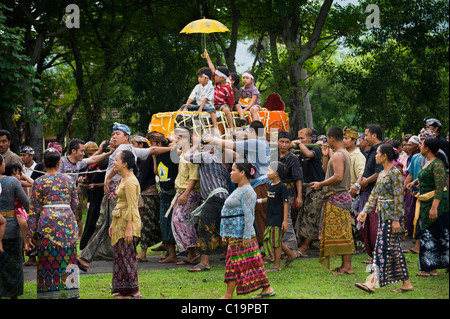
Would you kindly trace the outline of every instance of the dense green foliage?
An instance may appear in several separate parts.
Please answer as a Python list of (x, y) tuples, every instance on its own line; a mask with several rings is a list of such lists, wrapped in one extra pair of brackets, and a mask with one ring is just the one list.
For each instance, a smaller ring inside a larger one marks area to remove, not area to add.
[[(179, 34), (180, 30), (189, 22), (205, 16), (223, 22), (232, 32), (206, 35), (206, 45), (215, 65), (223, 64), (233, 71), (241, 62), (235, 51), (240, 40), (249, 43), (262, 103), (271, 92), (278, 92), (285, 102), (290, 115), (292, 131), (312, 125), (321, 132), (333, 125), (351, 125), (361, 129), (371, 121), (381, 124), (389, 136), (397, 138), (404, 132), (416, 132), (421, 128), (423, 117), (439, 117), (443, 123), (445, 134), (448, 128), (448, 98), (448, 2), (441, 0), (425, 0), (415, 1), (397, 0), (359, 1), (358, 5), (345, 4), (341, 1), (207, 0), (184, 2), (173, 0), (143, 1), (78, 1), (80, 28), (67, 28), (66, 6), (74, 1), (24, 0), (10, 0), (0, 7), (1, 44), (0, 69), (0, 104), (2, 115), (0, 127), (14, 130), (21, 142), (38, 144), (43, 135), (53, 135), (61, 143), (68, 137), (99, 140), (107, 138), (114, 120), (129, 123), (133, 132), (145, 132), (152, 115), (157, 112), (175, 110), (184, 102), (197, 81), (195, 72), (207, 63), (200, 55), (205, 45), (201, 34)], [(370, 4), (378, 5), (380, 12), (380, 28), (367, 28), (365, 8)], [(306, 91), (311, 103), (311, 113), (305, 106)]]

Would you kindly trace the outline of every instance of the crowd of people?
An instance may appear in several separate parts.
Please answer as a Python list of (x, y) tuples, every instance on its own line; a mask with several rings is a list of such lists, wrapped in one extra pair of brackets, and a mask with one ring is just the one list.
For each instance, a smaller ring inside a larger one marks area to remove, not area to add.
[[(419, 254), (419, 277), (438, 276), (437, 269), (448, 269), (448, 141), (440, 135), (442, 126), (438, 119), (425, 119), (423, 130), (416, 135), (406, 134), (401, 142), (385, 139), (380, 125), (370, 123), (362, 133), (352, 128), (331, 127), (324, 135), (310, 128), (301, 129), (296, 137), (284, 130), (277, 131), (277, 145), (273, 148), (267, 140), (266, 130), (258, 115), (259, 96), (251, 71), (243, 73), (244, 88), (237, 90), (239, 79), (222, 67), (215, 69), (205, 51), (209, 67), (198, 71), (198, 84), (182, 109), (209, 112), (213, 121), (213, 129), (218, 129), (215, 111), (223, 111), (227, 118), (236, 110), (240, 118), (237, 124), (245, 134), (245, 139), (223, 139), (213, 132), (202, 139), (191, 127), (178, 126), (170, 137), (156, 131), (133, 135), (126, 124), (114, 123), (110, 140), (99, 144), (73, 138), (67, 145), (65, 155), (59, 143), (50, 143), (39, 163), (34, 160), (34, 150), (28, 146), (20, 146), (20, 156), (10, 150), (11, 134), (0, 129), (0, 297), (17, 297), (23, 293), (23, 265), (37, 266), (37, 298), (77, 298), (79, 294), (79, 270), (86, 271), (95, 259), (113, 260), (112, 295), (120, 299), (141, 298), (137, 269), (137, 262), (147, 262), (148, 248), (165, 252), (159, 263), (190, 264), (189, 272), (209, 271), (212, 254), (225, 254), (224, 299), (261, 290), (254, 298), (265, 298), (276, 294), (265, 272), (278, 271), (305, 256), (318, 244), (320, 264), (330, 269), (330, 258), (339, 254), (342, 263), (329, 271), (334, 276), (353, 274), (352, 255), (358, 250), (366, 250), (372, 274), (366, 283), (355, 283), (356, 287), (370, 293), (385, 285), (401, 282), (395, 293), (413, 290), (400, 239), (401, 233), (417, 242), (410, 252)], [(85, 222), (82, 217), (85, 200), (88, 204)], [(243, 115), (248, 111), (253, 116), (249, 124)], [(24, 264), (23, 249), (29, 259)], [(81, 252), (77, 252), (78, 239)]]
[[(147, 248), (165, 252), (159, 263), (193, 264), (189, 272), (208, 271), (210, 255), (226, 253), (225, 268), (226, 298), (263, 289), (255, 298), (274, 296), (275, 292), (265, 272), (282, 270), (295, 260), (306, 256), (315, 243), (319, 244), (319, 262), (329, 269), (331, 256), (341, 255), (342, 265), (329, 271), (334, 275), (353, 274), (352, 254), (361, 248), (367, 252), (372, 273), (367, 282), (354, 285), (372, 294), (379, 287), (398, 282), (403, 284), (394, 292), (405, 292), (413, 289), (400, 239), (401, 233), (417, 242), (409, 252), (419, 254), (419, 277), (438, 276), (437, 269), (448, 269), (448, 141), (440, 136), (441, 123), (435, 119), (426, 119), (424, 129), (417, 135), (405, 134), (402, 142), (384, 139), (379, 124), (368, 125), (362, 135), (352, 128), (331, 127), (324, 136), (308, 128), (300, 130), (295, 140), (288, 131), (278, 131), (278, 149), (271, 149), (266, 137), (263, 123), (256, 119), (249, 124), (247, 139), (233, 141), (212, 136), (202, 140), (188, 127), (177, 127), (172, 137), (153, 131), (146, 134), (132, 135), (127, 125), (115, 123), (109, 145), (72, 139), (67, 147), (66, 156), (62, 156), (62, 147), (54, 142), (44, 151), (42, 164), (33, 161), (34, 150), (28, 146), (20, 147), (20, 157), (9, 150), (10, 133), (0, 130), (0, 238), (0, 291), (2, 297), (17, 297), (23, 293), (23, 265), (37, 266), (37, 298), (78, 298), (78, 270), (87, 271), (91, 262), (97, 259), (114, 260), (112, 294), (118, 298), (141, 298), (137, 273), (137, 262), (147, 262)], [(84, 224), (81, 218), (84, 198), (89, 204)], [(23, 250), (29, 258), (24, 264)], [(274, 263), (267, 270), (264, 263)], [(79, 239), (81, 253), (76, 252)]]

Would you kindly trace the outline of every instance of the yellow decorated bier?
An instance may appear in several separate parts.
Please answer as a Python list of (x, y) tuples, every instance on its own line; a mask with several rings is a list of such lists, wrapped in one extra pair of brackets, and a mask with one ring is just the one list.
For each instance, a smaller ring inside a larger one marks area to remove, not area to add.
[[(175, 111), (171, 112), (160, 112), (153, 115), (147, 131), (158, 131), (166, 136), (173, 135), (174, 128), (178, 126), (185, 126), (197, 128), (204, 132), (208, 129), (212, 127), (211, 119), (209, 113), (205, 112), (197, 113), (199, 112), (181, 111)], [(266, 133), (268, 134), (272, 129), (289, 131), (289, 117), (287, 113), (283, 111), (270, 111), (264, 108), (258, 112), (260, 119), (265, 126)], [(219, 129), (223, 134), (229, 133), (229, 125), (223, 112), (218, 111), (216, 112)], [(234, 127), (241, 129), (238, 126), (239, 117), (237, 112), (232, 112), (235, 124)], [(243, 114), (248, 123), (252, 121), (251, 115), (248, 111)]]

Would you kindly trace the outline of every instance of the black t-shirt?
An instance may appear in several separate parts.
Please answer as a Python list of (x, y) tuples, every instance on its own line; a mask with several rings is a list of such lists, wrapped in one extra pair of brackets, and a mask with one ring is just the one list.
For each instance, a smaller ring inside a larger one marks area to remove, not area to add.
[(34, 169), (35, 171), (31, 175), (30, 178), (34, 180), (35, 180), (40, 177), (44, 175), (46, 175), (45, 174), (37, 172), (36, 171), (45, 172), (46, 170), (44, 165), (43, 162), (38, 162), (40, 163), (37, 163)]
[[(104, 195), (104, 191), (103, 187), (96, 187), (88, 191), (88, 201), (92, 203), (95, 202), (101, 202)], [(93, 173), (87, 174), (88, 178), (88, 184), (97, 184), (104, 183), (105, 177), (106, 172), (97, 172)], [(106, 160), (102, 163), (98, 164), (93, 164), (89, 165), (87, 171), (91, 172), (94, 171), (101, 171), (106, 170), (108, 165), (108, 161)]]
[(159, 178), (159, 183), (162, 190), (167, 192), (172, 191), (175, 187), (175, 180), (178, 174), (178, 163), (174, 163), (171, 159), (171, 152), (167, 152), (162, 154), (161, 154), (156, 157), (157, 161), (157, 170)]
[[(381, 172), (383, 170), (383, 166), (381, 164), (377, 164), (375, 158), (378, 147), (383, 143), (379, 143), (371, 148), (368, 153), (365, 167), (362, 177), (367, 178), (373, 175), (373, 174)], [(369, 192), (371, 192), (376, 183), (376, 181), (367, 185), (366, 190)]]
[(266, 217), (266, 226), (274, 226), (281, 227), (283, 221), (284, 215), (284, 202), (288, 202), (288, 191), (284, 183), (281, 182), (275, 185), (270, 184), (268, 188), (267, 208)]
[(310, 158), (306, 157), (304, 154), (300, 154), (300, 162), (302, 166), (303, 172), (303, 183), (310, 183), (316, 181), (324, 181), (325, 175), (323, 168), (322, 159), (322, 150), (318, 147), (313, 147), (310, 151), (314, 153), (314, 157)]
[(139, 165), (139, 173), (138, 180), (140, 184), (141, 191), (142, 191), (156, 183), (154, 171), (154, 165), (153, 156), (148, 156), (146, 160), (141, 161)]
[(440, 144), (440, 148), (446, 155), (448, 161), (449, 155), (449, 142), (447, 142), (445, 138), (440, 135), (438, 135), (437, 138), (439, 140)]

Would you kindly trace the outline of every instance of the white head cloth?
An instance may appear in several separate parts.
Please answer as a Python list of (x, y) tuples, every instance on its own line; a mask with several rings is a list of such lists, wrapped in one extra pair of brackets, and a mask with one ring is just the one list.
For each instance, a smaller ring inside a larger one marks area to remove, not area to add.
[(226, 82), (231, 85), (231, 82), (227, 76), (221, 72), (217, 70), (215, 70), (215, 74), (221, 77), (225, 78)]
[(254, 76), (247, 72), (245, 72), (241, 75), (244, 76), (245, 76), (249, 77), (254, 80)]
[(420, 144), (420, 140), (418, 136), (413, 136), (407, 141), (413, 143), (414, 143), (418, 145)]

